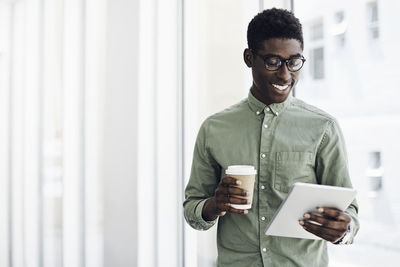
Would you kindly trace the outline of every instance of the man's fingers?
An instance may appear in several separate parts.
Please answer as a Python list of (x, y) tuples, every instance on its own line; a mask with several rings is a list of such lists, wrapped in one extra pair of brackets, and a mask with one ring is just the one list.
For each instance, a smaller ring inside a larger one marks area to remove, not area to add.
[(327, 233), (320, 231), (317, 230), (317, 228), (307, 227), (303, 227), (305, 230), (320, 237), (321, 238), (327, 241), (332, 242), (336, 241), (338, 238), (337, 239), (336, 235), (331, 235)]
[(237, 197), (232, 195), (220, 195), (215, 199), (217, 200), (217, 204), (225, 205), (230, 203), (233, 204), (250, 204), (250, 200), (249, 200), (242, 198)]
[(236, 186), (241, 184), (241, 181), (237, 179), (232, 177), (227, 176), (222, 179), (221, 184), (224, 186), (228, 186), (233, 185), (231, 186)]
[(248, 196), (249, 194), (249, 192), (243, 189), (235, 187), (227, 187), (227, 192), (229, 195), (244, 196)]
[(303, 223), (302, 226), (305, 230), (318, 236), (328, 241), (333, 242), (339, 239), (343, 234), (341, 231), (338, 231), (334, 229), (324, 227), (320, 225), (318, 225), (306, 220), (301, 220), (300, 224)]
[(217, 205), (217, 214), (218, 216), (222, 216), (226, 215), (227, 212), (238, 214), (248, 214), (248, 210), (240, 209), (233, 208), (230, 203), (221, 203)]
[(322, 215), (328, 217), (334, 218), (334, 219), (339, 221), (350, 222), (351, 219), (349, 215), (338, 209), (329, 207), (317, 207), (317, 212)]
[(248, 196), (249, 194), (247, 190), (241, 189), (236, 187), (226, 186), (228, 187), (222, 186), (221, 186), (217, 188), (216, 192), (216, 196), (222, 196), (226, 198), (228, 196), (242, 196), (240, 197)]
[(248, 214), (248, 210), (242, 209), (236, 209), (232, 207), (229, 207), (228, 210), (229, 212), (237, 214)]
[(343, 221), (339, 221), (332, 219), (323, 217), (323, 216), (313, 213), (306, 213), (304, 216), (304, 220), (307, 221), (313, 221), (318, 223), (322, 225), (323, 227), (328, 228), (334, 229), (338, 231), (342, 231), (345, 232), (347, 228), (347, 223)]
[(251, 200), (244, 199), (239, 197), (249, 196), (249, 194), (246, 190), (236, 187), (241, 184), (240, 180), (232, 177), (227, 176), (222, 179), (216, 191), (215, 197), (217, 202), (218, 216), (224, 216), (228, 212), (239, 214), (247, 214), (249, 210), (236, 209), (231, 206), (231, 204), (249, 204)]
[(236, 198), (236, 197), (231, 196), (228, 198), (228, 202), (226, 203), (237, 204), (250, 204), (250, 200), (240, 198)]
[[(232, 207), (230, 203), (219, 203), (221, 204), (217, 204), (218, 213), (216, 214), (219, 216), (223, 216), (228, 212), (239, 214), (247, 214), (248, 212), (248, 210), (238, 209)], [(241, 204), (243, 203), (238, 203)]]
[(225, 202), (217, 201), (216, 205), (217, 209), (217, 212), (221, 212), (228, 211), (229, 207), (230, 207), (230, 203), (229, 202)]
[(226, 213), (226, 211), (222, 211), (216, 215), (220, 216), (224, 216)]
[(240, 199), (240, 197), (244, 197), (249, 195), (249, 192), (243, 189), (236, 187), (238, 185), (237, 182), (241, 182), (240, 181), (232, 177), (225, 177), (221, 182), (220, 187), (219, 185), (215, 193), (216, 199), (220, 202), (226, 203), (243, 204), (248, 204), (247, 202)]
[(347, 229), (348, 222), (336, 219), (331, 217), (334, 213), (330, 213), (330, 216), (324, 217), (327, 214), (322, 214), (320, 209), (318, 213), (306, 213), (301, 223), (304, 229), (328, 241), (333, 242), (337, 241), (339, 239), (346, 233)]

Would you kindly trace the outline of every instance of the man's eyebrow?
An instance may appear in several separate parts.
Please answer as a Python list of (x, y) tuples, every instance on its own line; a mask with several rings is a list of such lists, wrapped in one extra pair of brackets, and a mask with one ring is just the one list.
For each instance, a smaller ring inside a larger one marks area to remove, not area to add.
[(299, 53), (296, 54), (289, 57), (291, 58), (296, 57), (302, 57), (303, 55)]
[[(261, 56), (265, 58), (270, 57), (277, 57), (281, 59), (285, 59), (279, 55), (275, 54), (265, 54), (267, 55), (263, 55)], [(299, 53), (292, 55), (288, 58), (290, 59), (291, 58), (298, 57), (302, 57), (303, 55)]]

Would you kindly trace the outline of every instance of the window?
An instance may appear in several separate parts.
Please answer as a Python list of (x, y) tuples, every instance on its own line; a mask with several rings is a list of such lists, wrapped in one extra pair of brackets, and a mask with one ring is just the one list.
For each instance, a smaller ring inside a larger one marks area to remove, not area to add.
[(372, 197), (376, 197), (378, 192), (382, 190), (383, 182), (383, 175), (384, 173), (383, 168), (381, 162), (381, 152), (379, 151), (373, 151), (368, 154), (369, 158), (368, 163), (368, 167), (366, 173), (369, 185), (369, 196)]
[[(400, 47), (400, 35), (397, 24), (391, 22), (397, 18), (396, 4), (390, 1), (379, 1), (382, 8), (378, 11), (377, 1), (367, 3), (368, 32), (372, 40), (380, 37), (380, 31), (390, 32), (392, 38), (388, 41), (381, 39), (382, 46), (366, 46), (364, 36), (365, 26), (363, 22), (365, 2), (349, 1), (344, 2), (312, 0), (308, 1), (295, 1), (295, 12), (301, 21), (311, 21), (312, 18), (321, 17), (326, 21), (332, 20), (332, 10), (336, 10), (333, 19), (333, 33), (340, 33), (336, 26), (346, 22), (348, 30), (340, 29), (345, 35), (346, 48), (343, 53), (339, 53), (336, 45), (326, 42), (324, 46), (324, 52), (317, 52), (326, 56), (324, 86), (316, 80), (299, 81), (296, 92), (297, 97), (328, 112), (337, 118), (343, 131), (347, 149), (350, 174), (353, 185), (358, 192), (357, 200), (360, 207), (359, 211), (360, 229), (352, 247), (341, 247), (328, 245), (331, 266), (355, 266), (369, 267), (391, 265), (400, 257), (400, 247), (398, 243), (400, 236), (400, 197), (397, 190), (400, 186), (398, 175), (398, 157), (400, 146), (396, 141), (400, 128), (400, 107), (397, 100), (400, 96), (400, 91), (391, 89), (390, 82), (386, 80), (387, 75), (395, 76), (400, 70), (398, 66), (391, 64), (394, 59), (372, 56), (368, 54), (384, 54), (392, 52), (391, 47)], [(317, 48), (313, 40), (307, 40), (304, 47), (313, 50)], [(313, 27), (304, 27), (304, 36), (313, 36)], [(376, 88), (388, 88), (385, 93)], [(383, 16), (389, 20), (378, 20)], [(391, 66), (389, 70), (380, 66)], [(312, 62), (310, 67), (315, 68)], [(314, 58), (316, 53), (310, 55)]]
[(346, 43), (346, 37), (347, 23), (344, 10), (339, 10), (341, 11), (337, 11), (334, 15), (334, 18), (333, 33), (335, 41), (337, 47), (340, 48), (344, 47)]
[(309, 40), (307, 40), (309, 44), (310, 50), (309, 54), (310, 62), (309, 67), (310, 65), (310, 74), (313, 80), (320, 80), (325, 78), (325, 71), (324, 48), (324, 25), (323, 20), (324, 19), (320, 18), (313, 21), (309, 27)]
[(313, 23), (310, 28), (310, 40), (312, 41), (316, 41), (320, 40), (324, 38), (324, 34), (323, 23), (322, 19), (320, 19)]
[(317, 48), (311, 49), (310, 53), (311, 71), (311, 76), (312, 76), (314, 80), (319, 80), (324, 78), (324, 48), (322, 47)]
[[(97, 40), (101, 33), (95, 24), (101, 22), (99, 14), (99, 1), (93, 2), (87, 1), (87, 17), (83, 20), (83, 2), (58, 0), (22, 1), (0, 1), (0, 125), (0, 144), (3, 149), (0, 153), (0, 237), (0, 266), (24, 266), (28, 263), (33, 267), (85, 266), (86, 265), (102, 267), (101, 218), (101, 198), (99, 192), (99, 178), (96, 172), (98, 166), (98, 105), (97, 100), (101, 95), (99, 88), (91, 85), (99, 79), (98, 72), (100, 64), (96, 61), (101, 54)], [(86, 60), (87, 66), (91, 65), (91, 69), (86, 72), (82, 71), (83, 60), (88, 55), (97, 55)], [(83, 30), (86, 26), (91, 35), (84, 40)], [(90, 48), (90, 52), (82, 53), (86, 44)], [(95, 12), (95, 23), (87, 25), (92, 19)], [(83, 120), (91, 122), (84, 125)], [(84, 93), (88, 96), (85, 102)], [(85, 134), (91, 138), (84, 138)]]
[(376, 1), (372, 2), (367, 3), (367, 20), (368, 36), (370, 40), (374, 40), (379, 39), (380, 34), (379, 25), (378, 9), (378, 5)]

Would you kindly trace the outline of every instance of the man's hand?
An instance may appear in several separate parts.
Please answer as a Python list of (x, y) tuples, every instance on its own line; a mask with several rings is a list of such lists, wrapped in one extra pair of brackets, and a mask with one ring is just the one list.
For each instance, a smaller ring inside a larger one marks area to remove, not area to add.
[(212, 198), (208, 199), (203, 207), (202, 216), (205, 221), (210, 221), (214, 220), (219, 216), (224, 216), (228, 212), (239, 214), (246, 214), (249, 212), (246, 210), (232, 208), (230, 204), (249, 204), (250, 202), (245, 199), (238, 198), (238, 196), (248, 196), (248, 191), (244, 190), (237, 187), (242, 182), (232, 177), (224, 177), (219, 184), (215, 192), (215, 194)]
[(335, 208), (323, 207), (318, 207), (316, 213), (315, 211), (304, 214), (304, 219), (299, 221), (300, 225), (306, 230), (330, 242), (335, 243), (341, 239), (347, 232), (348, 226), (351, 220), (350, 216), (339, 210)]

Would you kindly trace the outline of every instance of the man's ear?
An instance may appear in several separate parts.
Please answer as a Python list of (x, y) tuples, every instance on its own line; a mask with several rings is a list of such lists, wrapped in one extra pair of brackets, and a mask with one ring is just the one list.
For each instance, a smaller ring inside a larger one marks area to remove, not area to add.
[(253, 64), (254, 60), (253, 55), (250, 49), (246, 48), (243, 53), (243, 56), (245, 64), (250, 68), (254, 65)]

